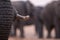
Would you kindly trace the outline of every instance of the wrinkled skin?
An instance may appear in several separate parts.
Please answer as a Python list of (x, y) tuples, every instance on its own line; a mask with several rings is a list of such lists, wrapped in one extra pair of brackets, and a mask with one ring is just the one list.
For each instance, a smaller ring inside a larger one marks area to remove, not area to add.
[[(58, 15), (59, 15), (58, 12), (57, 7), (59, 10), (59, 6), (55, 6), (58, 4), (55, 4), (59, 2), (55, 1), (51, 3), (46, 6), (42, 13), (42, 18), (44, 22), (44, 24), (45, 24), (48, 31), (48, 38), (51, 38), (51, 32), (53, 28), (55, 28), (56, 36), (56, 38), (60, 38), (60, 34), (59, 36), (60, 32), (60, 22), (59, 17), (55, 16)], [(57, 12), (56, 13), (56, 11), (57, 11)]]
[[(11, 4), (10, 0), (0, 0), (0, 40), (8, 40), (9, 35), (11, 27), (12, 22), (14, 17), (13, 10), (12, 12), (13, 8)], [(8, 7), (8, 5), (9, 5), (9, 6)]]
[(34, 21), (36, 33), (39, 35), (39, 38), (43, 38), (43, 22), (40, 15), (41, 15), (41, 13), (43, 9), (43, 7), (38, 6), (36, 7), (35, 7), (33, 15), (34, 15)]
[[(33, 7), (30, 5), (33, 5), (28, 2), (20, 1), (16, 1), (18, 2), (12, 2), (12, 4), (16, 9), (18, 12), (18, 14), (25, 16), (27, 15), (32, 16), (32, 10), (31, 12), (32, 7), (31, 9), (30, 6)], [(20, 19), (16, 20), (15, 19), (15, 24), (13, 24), (14, 28), (14, 33), (11, 33), (12, 36), (16, 36), (16, 29), (18, 28), (19, 29), (21, 33), (21, 37), (24, 38), (24, 33), (23, 26), (24, 26), (26, 22), (22, 20), (18, 20)], [(30, 9), (27, 9), (27, 7), (30, 8)], [(27, 6), (28, 4), (29, 6), (30, 7)]]

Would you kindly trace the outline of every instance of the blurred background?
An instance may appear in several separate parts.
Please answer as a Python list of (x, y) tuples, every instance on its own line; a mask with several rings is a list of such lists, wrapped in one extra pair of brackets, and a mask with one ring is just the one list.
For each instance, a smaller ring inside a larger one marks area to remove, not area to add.
[[(49, 3), (53, 1), (57, 1), (55, 0), (29, 0), (30, 2), (36, 6), (43, 6), (44, 7), (45, 6)], [(13, 1), (28, 1), (26, 0), (10, 0)]]
[[(33, 24), (29, 25), (24, 26), (24, 34), (25, 38), (32, 39), (30, 40), (35, 39), (33, 40), (37, 39), (36, 40), (38, 39), (38, 35), (36, 34), (35, 25)], [(58, 1), (56, 0), (28, 0), (35, 6), (39, 6), (37, 7), (41, 6), (39, 7), (45, 7), (47, 4), (52, 2), (53, 1)], [(48, 38), (47, 37), (48, 33), (45, 27), (45, 25), (42, 26), (44, 26), (43, 33), (44, 38)], [(51, 33), (52, 39), (50, 40), (55, 40), (53, 39), (55, 36), (55, 29), (53, 29)], [(17, 36), (19, 36), (21, 34), (18, 28), (17, 30)], [(12, 2), (19, 1), (28, 1), (26, 0), (11, 0)], [(17, 39), (15, 40), (20, 40), (22, 38), (17, 37)], [(13, 40), (11, 37), (10, 40), (12, 39)], [(47, 39), (43, 39), (45, 40)], [(13, 29), (13, 31), (14, 31), (14, 30)], [(20, 33), (20, 34), (19, 35), (19, 33)]]

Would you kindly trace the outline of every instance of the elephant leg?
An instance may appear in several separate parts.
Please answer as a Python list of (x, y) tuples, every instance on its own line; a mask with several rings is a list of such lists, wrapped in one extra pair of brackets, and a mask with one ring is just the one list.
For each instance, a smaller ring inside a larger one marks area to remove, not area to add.
[(52, 24), (50, 29), (48, 29), (48, 34), (47, 38), (51, 38), (51, 32), (54, 27), (54, 24), (53, 26)]
[(18, 25), (18, 29), (19, 29), (21, 34), (20, 37), (23, 38), (24, 38), (24, 31), (23, 26), (24, 26), (22, 21), (19, 21)]
[(12, 37), (16, 36), (16, 30), (18, 26), (19, 23), (18, 22), (20, 21), (16, 20), (12, 25), (10, 35)]
[(58, 27), (57, 25), (55, 29), (56, 33), (56, 37), (54, 38), (60, 38), (60, 26)]
[(38, 21), (38, 20), (35, 19), (34, 23), (35, 25), (35, 30), (37, 35), (39, 31), (39, 29), (38, 31), (40, 24)]
[(51, 32), (54, 27), (54, 25), (48, 25), (47, 23), (46, 27), (48, 31), (48, 35), (47, 38), (51, 38)]
[(48, 34), (47, 38), (51, 38), (51, 34), (52, 28), (51, 30), (50, 26), (46, 26), (50, 28), (47, 28), (48, 32)]
[(42, 23), (38, 23), (40, 24), (38, 28), (38, 30), (39, 38), (43, 38), (43, 27)]
[(38, 26), (39, 25), (35, 24), (35, 29), (37, 35), (38, 33)]
[(21, 38), (24, 38), (24, 33), (23, 26), (21, 26), (20, 29), (21, 34)]
[(56, 18), (55, 21), (55, 27), (56, 37), (54, 38), (60, 38), (60, 20)]
[(51, 30), (48, 30), (48, 34), (47, 38), (51, 38)]
[(43, 38), (43, 26), (41, 22), (37, 21), (36, 20), (35, 27), (36, 32), (39, 36), (39, 38)]
[(16, 28), (14, 27), (11, 28), (10, 36), (12, 37), (16, 36)]
[(12, 26), (11, 29), (10, 36), (12, 37), (16, 36), (16, 30), (15, 26)]

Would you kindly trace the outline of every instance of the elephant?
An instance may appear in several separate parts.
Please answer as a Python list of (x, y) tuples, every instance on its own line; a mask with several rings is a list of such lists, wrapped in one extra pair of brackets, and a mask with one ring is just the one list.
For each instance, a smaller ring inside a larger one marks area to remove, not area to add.
[[(18, 14), (24, 16), (29, 15), (31, 19), (32, 17), (33, 7), (32, 9), (33, 6), (30, 2), (26, 1), (27, 2), (22, 1), (18, 1), (16, 2), (12, 2), (13, 7), (16, 8), (17, 12), (18, 10)], [(26, 22), (26, 21), (18, 19), (19, 20), (15, 20), (14, 29), (14, 34), (13, 32), (12, 36), (16, 36), (16, 29), (18, 28), (20, 30), (21, 34), (21, 36), (19, 37), (24, 38), (24, 30), (23, 29)], [(28, 7), (28, 8), (27, 9), (27, 7)]]
[(42, 20), (43, 20), (47, 30), (48, 30), (48, 34), (47, 38), (51, 38), (51, 32), (54, 27), (55, 29), (56, 34), (55, 32), (56, 35), (55, 38), (60, 38), (60, 34), (59, 36), (60, 32), (60, 27), (59, 23), (60, 25), (59, 16), (59, 12), (60, 14), (59, 10), (59, 6), (60, 2), (59, 4), (60, 1), (54, 1), (50, 3), (49, 3), (44, 9), (41, 14), (42, 18)]
[[(34, 16), (32, 14), (33, 10), (33, 6), (30, 2), (26, 1), (27, 2), (21, 1), (15, 1), (17, 2), (12, 2), (12, 5), (18, 10), (21, 10), (19, 9), (20, 7), (18, 6), (23, 5), (24, 5), (25, 2), (25, 6), (27, 6), (29, 4), (31, 9), (27, 9), (29, 8), (27, 7), (25, 7), (25, 11), (23, 11), (25, 12), (21, 11), (22, 12), (25, 14), (20, 13), (20, 14), (25, 15), (30, 15), (31, 18), (29, 20), (25, 21), (23, 22), (25, 22), (24, 25), (29, 25), (33, 24), (33, 20), (32, 16)], [(21, 3), (21, 4), (20, 5), (20, 3)], [(23, 8), (23, 10), (24, 10), (24, 9)], [(30, 12), (29, 13), (29, 11), (30, 11)], [(26, 12), (27, 12), (27, 13), (26, 14)], [(19, 12), (20, 12), (20, 11), (19, 11)]]
[(12, 22), (14, 18), (13, 8), (10, 0), (0, 0), (0, 40), (8, 40), (9, 35), (12, 23)]
[(36, 6), (34, 10), (33, 17), (34, 15), (34, 21), (36, 33), (39, 35), (39, 38), (43, 38), (43, 20), (41, 18), (41, 16), (40, 16), (43, 9), (43, 7), (37, 6)]

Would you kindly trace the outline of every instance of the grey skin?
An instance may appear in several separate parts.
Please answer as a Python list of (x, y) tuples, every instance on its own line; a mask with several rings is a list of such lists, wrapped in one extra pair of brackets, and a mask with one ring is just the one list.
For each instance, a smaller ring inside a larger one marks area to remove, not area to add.
[(55, 17), (54, 5), (52, 5), (56, 2), (51, 2), (53, 3), (48, 4), (45, 8), (42, 13), (44, 23), (46, 26), (47, 31), (48, 29), (48, 36), (46, 37), (51, 38), (51, 32), (54, 27), (54, 15)]
[(11, 4), (10, 0), (0, 0), (0, 40), (8, 40), (9, 35), (12, 23), (14, 16), (14, 14), (12, 10), (13, 10), (13, 8)]
[(17, 35), (13, 32), (17, 31), (13, 28), (16, 28), (14, 27), (18, 25), (16, 25), (17, 20), (21, 20), (25, 21), (29, 19), (29, 15), (23, 16), (18, 14), (18, 10), (17, 12), (16, 8), (13, 7), (14, 13), (15, 14), (13, 22), (11, 29), (10, 36), (15, 36)]
[[(53, 28), (55, 28), (56, 36), (55, 38), (60, 38), (60, 25), (59, 14), (60, 14), (59, 9), (59, 5), (60, 3), (57, 1), (53, 1), (52, 3), (48, 4), (45, 8), (42, 13), (42, 18), (44, 22), (44, 24), (45, 24), (48, 31), (48, 38), (51, 38), (51, 32)], [(58, 6), (57, 7), (57, 5), (58, 5)]]
[[(30, 2), (27, 1), (25, 2), (24, 1), (16, 1), (16, 2), (12, 2), (12, 5), (18, 10), (19, 13), (20, 14), (24, 16), (24, 15), (30, 15), (31, 18), (29, 20), (26, 21), (24, 21), (24, 25), (30, 25), (33, 24), (33, 15), (32, 15), (32, 12), (33, 12), (33, 4), (30, 3)], [(31, 6), (29, 7), (29, 6)], [(20, 5), (21, 5), (21, 6)], [(24, 6), (23, 5), (24, 5)], [(28, 5), (28, 6), (27, 5)], [(23, 7), (22, 6), (23, 6)], [(22, 8), (21, 8), (22, 7)], [(22, 10), (21, 10), (22, 9)]]
[[(24, 16), (29, 15), (31, 19), (32, 13), (32, 5), (28, 2), (20, 1), (16, 1), (18, 2), (12, 2), (12, 4), (16, 9), (17, 10), (19, 15), (23, 15)], [(25, 21), (23, 20), (18, 19), (16, 20), (15, 21), (14, 28), (14, 32), (12, 36), (16, 36), (16, 29), (18, 28), (19, 29), (21, 33), (21, 37), (24, 38), (24, 32), (23, 27), (24, 29), (23, 25), (24, 27)], [(27, 6), (28, 4), (29, 6)], [(31, 9), (30, 7), (31, 5)], [(26, 8), (28, 7), (28, 9)]]
[(38, 34), (39, 38), (43, 38), (43, 20), (41, 18), (41, 16), (40, 16), (43, 9), (43, 7), (37, 6), (36, 6), (34, 10), (33, 17), (34, 15), (34, 21), (36, 33)]

